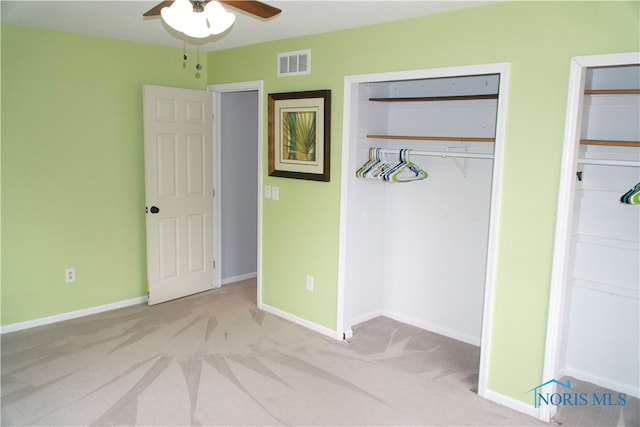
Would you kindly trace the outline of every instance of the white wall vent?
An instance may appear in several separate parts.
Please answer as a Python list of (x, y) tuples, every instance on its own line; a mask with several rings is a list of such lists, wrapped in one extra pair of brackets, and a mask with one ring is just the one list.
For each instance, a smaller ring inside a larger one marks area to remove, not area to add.
[(311, 53), (310, 49), (298, 51), (281, 53), (278, 54), (278, 77), (311, 74)]

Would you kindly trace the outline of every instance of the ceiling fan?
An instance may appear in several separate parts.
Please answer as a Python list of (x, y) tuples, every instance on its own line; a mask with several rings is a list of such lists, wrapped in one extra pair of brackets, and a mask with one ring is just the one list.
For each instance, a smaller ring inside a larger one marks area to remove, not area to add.
[(202, 39), (223, 33), (231, 27), (235, 20), (235, 14), (226, 11), (221, 4), (227, 5), (260, 18), (266, 19), (271, 18), (279, 14), (281, 10), (261, 2), (252, 0), (173, 0), (162, 2), (142, 15), (145, 17), (161, 15), (164, 22), (177, 31), (189, 37)]
[[(246, 0), (218, 0), (218, 2), (232, 7), (263, 19), (271, 18), (281, 13), (281, 10), (260, 1)], [(166, 1), (163, 1), (142, 15), (145, 17), (160, 15), (163, 8), (171, 6), (174, 2), (174, 0), (170, 0)], [(202, 12), (205, 5), (212, 0), (192, 1), (194, 12)]]

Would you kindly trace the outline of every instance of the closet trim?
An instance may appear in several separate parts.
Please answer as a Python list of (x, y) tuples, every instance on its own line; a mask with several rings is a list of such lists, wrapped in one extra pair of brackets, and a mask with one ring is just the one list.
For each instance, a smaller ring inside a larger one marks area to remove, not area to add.
[(450, 77), (458, 77), (493, 74), (500, 74), (497, 109), (491, 195), (484, 296), (480, 362), (478, 386), (478, 395), (520, 411), (529, 413), (528, 406), (519, 403), (508, 404), (513, 400), (487, 388), (488, 382), (492, 324), (493, 318), (493, 301), (497, 255), (498, 228), (501, 202), (506, 114), (506, 101), (508, 97), (508, 88), (510, 63), (488, 64), (456, 67), (346, 76), (344, 82), (344, 94), (341, 177), (340, 228), (339, 237), (338, 291), (336, 331), (338, 339), (347, 339), (352, 336), (351, 325), (347, 325), (345, 317), (346, 303), (346, 278), (347, 274), (346, 257), (349, 189), (351, 169), (357, 154), (357, 144), (348, 141), (357, 141), (358, 85), (364, 83)]
[[(564, 305), (565, 294), (563, 285), (566, 274), (567, 261), (570, 253), (570, 241), (567, 237), (570, 232), (572, 208), (574, 204), (575, 177), (577, 172), (578, 158), (582, 120), (585, 81), (587, 68), (593, 67), (616, 66), (640, 63), (640, 53), (636, 52), (626, 53), (575, 57), (571, 59), (566, 119), (558, 199), (558, 206), (556, 222), (556, 230), (549, 297), (547, 328), (542, 381), (553, 378), (558, 374), (562, 332), (562, 309)], [(539, 405), (538, 418), (548, 423), (553, 415), (548, 405)]]

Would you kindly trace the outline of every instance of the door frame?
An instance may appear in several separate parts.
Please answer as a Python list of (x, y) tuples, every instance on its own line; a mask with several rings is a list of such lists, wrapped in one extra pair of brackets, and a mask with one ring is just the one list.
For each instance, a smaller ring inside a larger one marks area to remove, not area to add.
[[(571, 230), (575, 189), (576, 185), (574, 177), (577, 171), (577, 162), (582, 121), (585, 80), (587, 68), (640, 63), (640, 55), (637, 51), (628, 53), (609, 54), (573, 57), (570, 62), (569, 83), (563, 147), (557, 208), (556, 229), (549, 296), (547, 327), (542, 382), (557, 377), (560, 367), (560, 353), (563, 325), (563, 311), (566, 296), (564, 283), (566, 278), (568, 258), (570, 254), (568, 237)], [(553, 415), (548, 405), (540, 405), (537, 418), (548, 422)]]
[[(344, 94), (341, 178), (340, 222), (339, 243), (338, 290), (336, 333), (338, 339), (348, 338), (352, 335), (351, 326), (346, 324), (345, 314), (346, 284), (346, 254), (348, 214), (349, 179), (352, 173), (350, 169), (356, 158), (355, 144), (348, 143), (357, 139), (357, 88), (359, 84), (373, 82), (493, 74), (500, 74), (499, 93), (497, 111), (489, 223), (489, 230), (486, 265), (480, 361), (478, 387), (478, 395), (511, 407), (509, 400), (487, 388), (493, 315), (493, 306), (497, 261), (497, 247), (501, 206), (501, 199), (506, 123), (510, 62), (490, 64), (428, 69), (348, 76), (344, 80)], [(519, 407), (514, 409), (523, 410)]]
[(213, 130), (214, 152), (214, 176), (213, 180), (215, 192), (214, 203), (214, 235), (219, 237), (214, 240), (215, 251), (217, 255), (215, 273), (217, 282), (220, 287), (222, 283), (221, 260), (223, 256), (221, 244), (221, 233), (222, 229), (221, 216), (221, 208), (219, 203), (221, 192), (221, 128), (217, 121), (220, 116), (222, 107), (222, 93), (257, 91), (258, 96), (257, 151), (258, 188), (257, 195), (257, 246), (256, 250), (257, 260), (257, 305), (260, 309), (262, 305), (262, 253), (263, 183), (263, 145), (264, 81), (258, 81), (251, 81), (208, 85), (206, 90), (212, 93), (213, 99)]

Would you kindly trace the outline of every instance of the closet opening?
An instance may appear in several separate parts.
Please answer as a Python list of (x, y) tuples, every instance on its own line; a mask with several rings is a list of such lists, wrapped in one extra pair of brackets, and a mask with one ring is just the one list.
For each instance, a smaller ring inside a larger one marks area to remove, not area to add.
[[(616, 397), (617, 408), (607, 411), (611, 425), (620, 425), (636, 407), (635, 420), (628, 425), (638, 424), (637, 399), (640, 395), (640, 271), (637, 266), (640, 255), (640, 54), (633, 53), (572, 58), (570, 84), (557, 219), (553, 269), (550, 296), (544, 380), (555, 379), (565, 384), (569, 381), (578, 392), (606, 394)], [(584, 408), (550, 408), (542, 405), (540, 419), (581, 424), (587, 421)], [(590, 400), (588, 407), (598, 411)], [(624, 404), (617, 399), (624, 394)]]
[(487, 65), (345, 77), (345, 93), (340, 236), (338, 334), (349, 340), (363, 324), (373, 328), (380, 317), (435, 333), (433, 337), (447, 337), (452, 343), (463, 342), (474, 362), (460, 369), (466, 373), (470, 388), (485, 396), (486, 377), (495, 261), (496, 226), (500, 195), (508, 64)]

